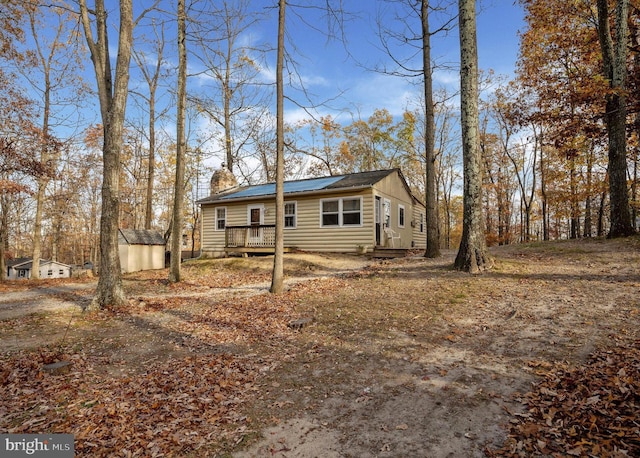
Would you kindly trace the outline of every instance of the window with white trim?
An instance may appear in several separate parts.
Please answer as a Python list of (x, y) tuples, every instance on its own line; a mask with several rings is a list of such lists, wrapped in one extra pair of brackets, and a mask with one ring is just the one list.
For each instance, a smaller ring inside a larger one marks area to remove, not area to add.
[(424, 216), (426, 216), (422, 213), (420, 213), (420, 223), (419, 221), (420, 227), (420, 233), (423, 233), (424, 231)]
[(284, 228), (297, 228), (297, 202), (285, 202), (284, 207)]
[(322, 199), (320, 202), (321, 218), (321, 227), (336, 226), (361, 226), (363, 218), (362, 213), (362, 198), (359, 197), (351, 198)]
[(398, 225), (401, 229), (405, 227), (405, 206), (400, 204), (398, 206)]
[(216, 220), (215, 225), (216, 230), (224, 230), (226, 226), (226, 207), (218, 207), (217, 209), (216, 207), (215, 220)]

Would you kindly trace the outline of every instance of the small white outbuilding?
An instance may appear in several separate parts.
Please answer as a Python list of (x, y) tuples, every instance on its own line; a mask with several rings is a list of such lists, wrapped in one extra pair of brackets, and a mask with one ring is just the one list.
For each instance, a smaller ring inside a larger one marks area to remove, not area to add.
[[(54, 278), (69, 278), (71, 275), (71, 267), (72, 266), (55, 261), (40, 259), (40, 266), (39, 271), (41, 279)], [(33, 263), (31, 258), (21, 258), (7, 263), (7, 278), (11, 280), (16, 279), (30, 279), (32, 276)]]
[(154, 230), (119, 229), (119, 253), (122, 273), (126, 273), (146, 270), (161, 269), (165, 267), (165, 248), (166, 244), (162, 232)]

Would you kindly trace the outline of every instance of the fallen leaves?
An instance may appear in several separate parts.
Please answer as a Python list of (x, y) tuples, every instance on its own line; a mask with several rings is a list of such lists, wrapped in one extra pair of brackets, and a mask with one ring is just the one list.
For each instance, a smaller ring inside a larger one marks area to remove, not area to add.
[[(114, 455), (114, 451), (123, 456), (213, 456), (226, 446), (235, 444), (252, 431), (250, 421), (246, 416), (247, 404), (257, 392), (256, 380), (267, 356), (233, 354), (220, 351), (224, 346), (233, 343), (279, 343), (295, 334), (286, 324), (297, 318), (296, 306), (310, 293), (325, 294), (340, 287), (345, 280), (308, 280), (281, 295), (258, 294), (248, 297), (175, 295), (170, 297), (149, 296), (132, 301), (130, 307), (102, 311), (82, 319), (84, 325), (92, 325), (95, 333), (91, 339), (35, 349), (9, 352), (0, 356), (0, 432), (16, 433), (57, 432), (75, 435), (76, 456), (106, 457)], [(43, 364), (65, 359), (73, 362), (71, 372), (62, 376), (54, 376), (43, 372)], [(194, 286), (183, 285), (185, 291)], [(161, 349), (167, 353), (158, 355)]]
[(228, 355), (202, 355), (156, 363), (137, 376), (116, 378), (96, 376), (95, 361), (81, 354), (73, 354), (74, 370), (68, 377), (45, 376), (40, 369), (40, 362), (37, 354), (25, 352), (11, 358), (3, 357), (1, 366), (14, 368), (1, 386), (0, 431), (12, 433), (28, 433), (38, 431), (74, 433), (76, 456), (113, 456), (115, 450), (136, 451), (136, 456), (181, 455), (200, 449), (199, 456), (205, 456), (211, 452), (212, 437), (218, 443), (233, 439), (236, 430), (247, 422), (238, 409), (254, 391), (255, 370), (249, 361)]
[[(596, 281), (580, 264), (551, 281), (549, 265), (535, 267), (541, 280), (522, 281), (521, 273), (509, 271), (471, 279), (431, 261), (417, 258), (378, 264), (362, 272), (300, 283), (282, 295), (266, 294), (265, 271), (234, 269), (196, 263), (186, 270), (188, 280), (176, 285), (166, 282), (166, 272), (138, 274), (125, 280), (131, 306), (74, 319), (61, 355), (13, 350), (0, 357), (0, 432), (14, 431), (75, 433), (77, 456), (225, 456), (239, 443), (250, 443), (260, 428), (321, 407), (331, 419), (331, 428), (344, 428), (345, 439), (353, 439), (342, 455), (367, 456), (382, 450), (397, 456), (438, 455), (434, 436), (458, 446), (457, 455), (476, 456), (490, 443), (499, 446), (500, 405), (512, 406), (511, 393), (536, 375), (546, 379), (526, 400), (528, 409), (515, 415), (508, 444), (492, 456), (592, 456), (639, 455), (637, 436), (637, 356), (630, 346), (602, 353), (602, 368), (584, 371), (554, 362), (590, 353), (609, 334), (637, 336), (637, 284)], [(34, 342), (58, 342), (69, 319), (63, 313), (51, 324), (51, 313), (0, 321), (3, 340), (24, 338), (19, 348), (35, 346)], [(419, 401), (388, 412), (379, 407), (388, 400), (388, 383), (396, 387), (400, 376), (404, 387), (427, 392), (434, 414)], [(41, 371), (44, 360), (63, 357), (73, 362), (70, 374), (54, 377)], [(463, 410), (473, 412), (473, 429), (454, 424)], [(374, 424), (385, 434), (366, 444), (360, 440)], [(298, 332), (293, 324), (313, 315), (314, 320)], [(294, 441), (280, 451), (298, 451)], [(512, 320), (505, 319), (517, 304), (518, 312)], [(227, 260), (230, 267), (245, 260)], [(591, 296), (608, 298), (604, 301), (592, 301)]]
[(514, 416), (508, 440), (501, 450), (488, 452), (490, 456), (522, 457), (543, 455), (548, 456), (612, 457), (623, 456), (640, 456), (640, 340), (630, 344), (619, 343), (611, 348), (595, 352), (585, 365), (573, 368), (562, 366), (548, 372), (544, 380), (525, 396), (526, 412)]

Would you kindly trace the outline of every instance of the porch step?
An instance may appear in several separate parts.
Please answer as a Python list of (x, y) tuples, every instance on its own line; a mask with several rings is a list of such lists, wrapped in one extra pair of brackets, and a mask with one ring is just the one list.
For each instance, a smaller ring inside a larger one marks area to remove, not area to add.
[(406, 257), (412, 249), (402, 248), (395, 248), (377, 247), (370, 253), (367, 254), (373, 258), (393, 258)]

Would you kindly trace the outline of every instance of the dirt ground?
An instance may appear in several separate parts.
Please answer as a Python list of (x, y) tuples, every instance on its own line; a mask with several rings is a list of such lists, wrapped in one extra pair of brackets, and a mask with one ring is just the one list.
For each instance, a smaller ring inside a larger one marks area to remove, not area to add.
[[(613, 241), (595, 240), (553, 242), (492, 248), (496, 268), (485, 274), (473, 276), (451, 270), (453, 251), (431, 261), (418, 256), (384, 261), (368, 260), (364, 257), (299, 254), (286, 258), (288, 293), (274, 299), (267, 292), (271, 258), (231, 259), (193, 263), (183, 285), (168, 285), (165, 271), (127, 276), (124, 281), (133, 307), (126, 314), (85, 316), (79, 311), (90, 299), (95, 283), (40, 283), (25, 289), (20, 283), (0, 287), (0, 342), (6, 362), (33, 349), (65, 340), (92, 363), (101, 378), (132, 376), (158, 364), (167, 371), (173, 361), (191, 355), (229, 354), (251, 367), (251, 385), (236, 408), (240, 413), (227, 424), (229, 433), (217, 442), (210, 433), (209, 448), (190, 453), (159, 449), (165, 456), (306, 457), (482, 457), (504, 445), (512, 419), (524, 410), (522, 395), (556, 365), (580, 366), (594, 350), (636, 341), (640, 336), (640, 238)], [(13, 412), (0, 431), (19, 430), (20, 419)], [(139, 456), (152, 456), (150, 444)], [(291, 325), (300, 318), (306, 319), (302, 326)]]

